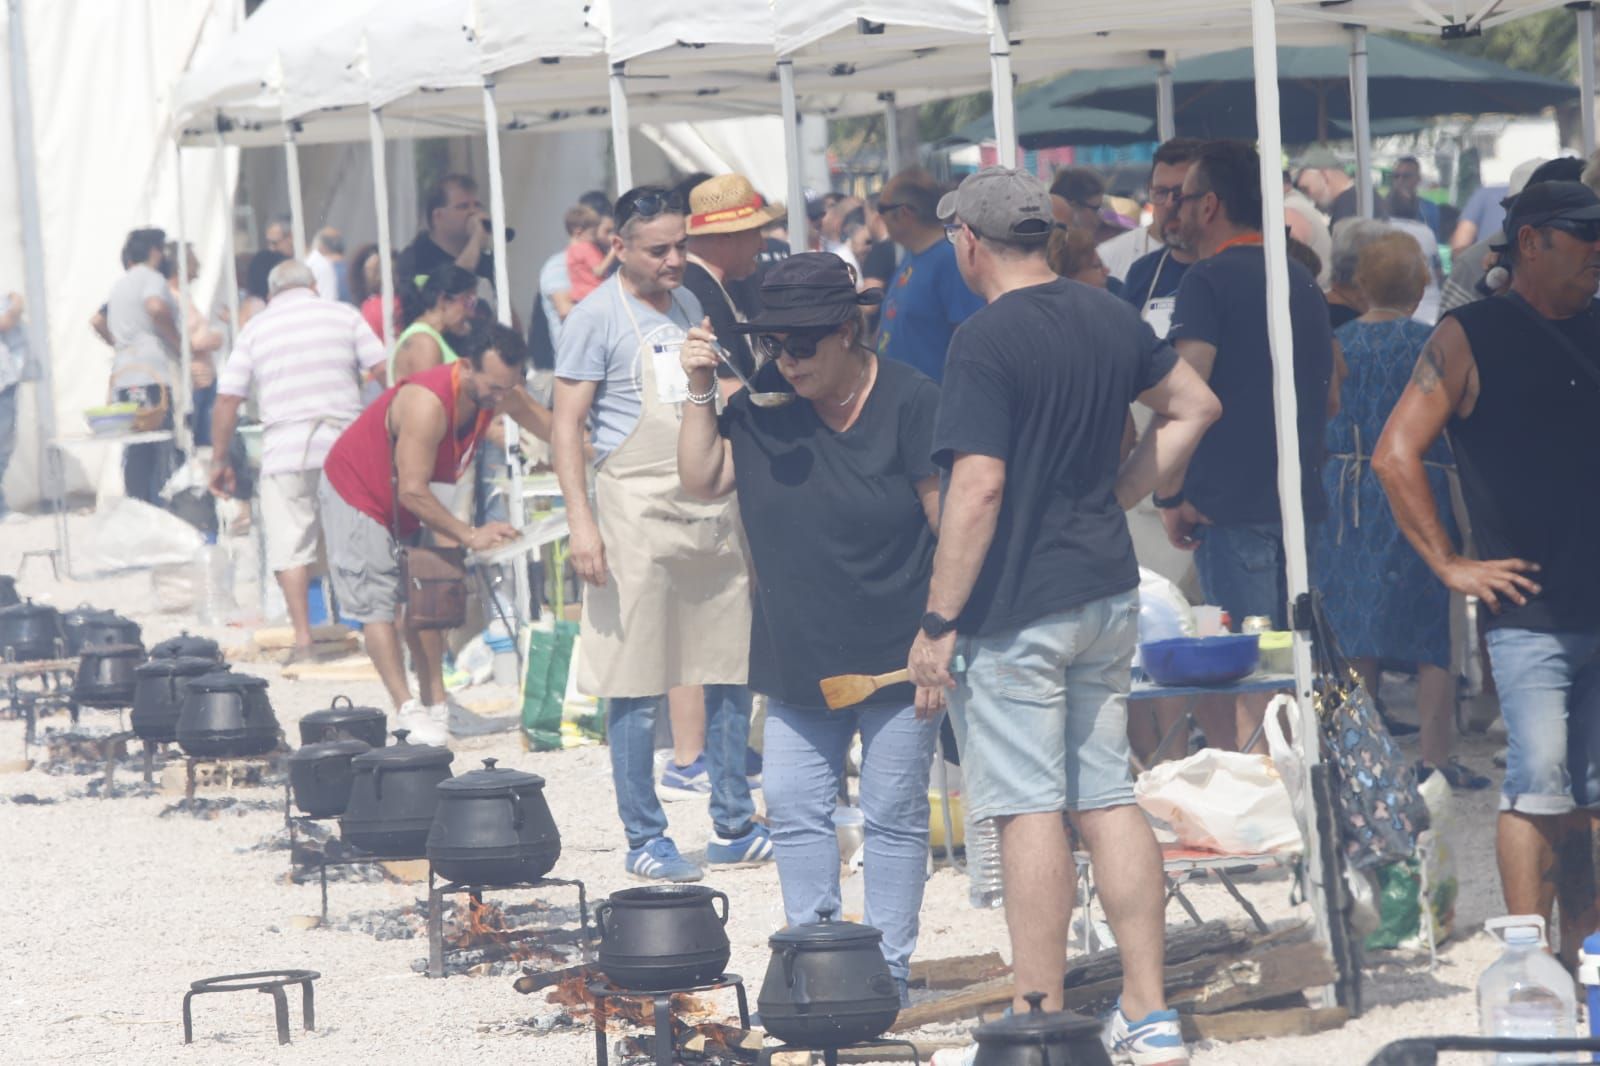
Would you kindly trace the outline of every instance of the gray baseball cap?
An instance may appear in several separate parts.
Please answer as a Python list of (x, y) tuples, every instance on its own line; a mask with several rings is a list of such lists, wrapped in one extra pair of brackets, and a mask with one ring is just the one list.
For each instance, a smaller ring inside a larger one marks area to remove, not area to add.
[(958, 219), (981, 237), (1012, 244), (1041, 244), (1048, 239), (1054, 225), (1049, 189), (1037, 177), (1023, 170), (989, 166), (964, 179), (956, 190), (944, 195), (937, 206), (937, 216), (946, 224)]

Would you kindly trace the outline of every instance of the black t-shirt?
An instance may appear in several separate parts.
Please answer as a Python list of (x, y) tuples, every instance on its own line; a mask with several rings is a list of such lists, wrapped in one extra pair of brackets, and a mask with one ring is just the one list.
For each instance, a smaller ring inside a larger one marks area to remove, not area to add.
[[(695, 295), (711, 324), (721, 346), (747, 377), (754, 373), (754, 363), (748, 339), (733, 328), (739, 321), (735, 310), (713, 276), (698, 263), (691, 261), (684, 266), (683, 287)], [(735, 375), (726, 365), (719, 363), (716, 375), (721, 378), (731, 378)]]
[(1347, 218), (1356, 217), (1359, 213), (1358, 190), (1353, 186), (1336, 196), (1329, 208), (1330, 227)]
[(756, 270), (750, 277), (727, 283), (728, 292), (741, 312), (748, 318), (752, 318), (761, 310), (760, 286), (767, 270), (774, 264), (791, 255), (790, 244), (768, 236), (764, 241), (763, 251), (758, 255)]
[[(1226, 526), (1280, 521), (1271, 353), (1268, 339), (1265, 254), (1260, 244), (1230, 247), (1189, 267), (1180, 287), (1169, 340), (1195, 339), (1214, 345), (1216, 353), (1209, 384), (1224, 408), (1220, 419), (1209, 428), (1189, 465), (1183, 493), (1209, 520)], [(1302, 500), (1308, 522), (1319, 522), (1327, 512), (1321, 477), (1328, 392), (1332, 371), (1332, 338), (1326, 301), (1310, 271), (1292, 259), (1288, 265), (1300, 451)]]
[(1165, 298), (1174, 296), (1189, 265), (1176, 260), (1164, 249), (1149, 253), (1137, 260), (1130, 266), (1124, 279), (1121, 297), (1141, 311), (1148, 300)]
[(1329, 318), (1331, 330), (1337, 331), (1343, 325), (1360, 317), (1360, 311), (1347, 305), (1329, 302)]
[[(418, 233), (414, 241), (401, 252), (397, 269), (398, 277), (409, 282), (419, 275), (427, 275), (442, 265), (454, 263), (456, 258), (436, 244), (425, 230)], [(476, 274), (493, 285), (495, 270), (492, 250), (486, 243), (479, 258)]]
[(976, 312), (956, 330), (950, 345), (934, 447), (934, 461), (949, 469), (958, 453), (979, 454), (1006, 461), (1006, 483), (994, 539), (959, 622), (960, 632), (985, 635), (1013, 631), (1048, 615), (1137, 587), (1139, 576), (1125, 516), (1113, 495), (1128, 404), (1171, 372), (1177, 354), (1157, 338), (1131, 306), (1107, 292), (1061, 278), (1052, 282), (1008, 293)]
[(1600, 305), (1593, 304), (1585, 314), (1546, 322), (1578, 349), (1570, 352), (1506, 295), (1470, 303), (1451, 312), (1467, 335), (1481, 388), (1473, 409), (1466, 418), (1453, 417), (1448, 427), (1478, 556), (1487, 559), (1519, 558), (1540, 564), (1536, 579), (1542, 591), (1520, 607), (1503, 599), (1499, 614), (1481, 613), (1486, 628), (1513, 627), (1544, 631), (1593, 631), (1600, 623), (1600, 567), (1592, 558), (1600, 536), (1600, 456), (1592, 435), (1600, 414), (1600, 386), (1590, 371), (1600, 371)]
[[(810, 402), (800, 400), (779, 408), (755, 408), (744, 391), (733, 396), (720, 419), (721, 432), (731, 441), (740, 511), (752, 558), (757, 592), (752, 631), (749, 686), (793, 706), (824, 709), (819, 679), (845, 673), (881, 674), (903, 667), (925, 609), (935, 541), (914, 486), (938, 472), (930, 457), (940, 388), (908, 364), (879, 358), (876, 381), (855, 424), (840, 434), (823, 425)], [(867, 704), (908, 704), (914, 696), (910, 685), (881, 689)], [(775, 364), (768, 364), (754, 380), (758, 389), (790, 391)]]
[(880, 280), (886, 287), (895, 272), (897, 263), (897, 246), (893, 241), (885, 240), (876, 243), (871, 247), (861, 264), (863, 278)]

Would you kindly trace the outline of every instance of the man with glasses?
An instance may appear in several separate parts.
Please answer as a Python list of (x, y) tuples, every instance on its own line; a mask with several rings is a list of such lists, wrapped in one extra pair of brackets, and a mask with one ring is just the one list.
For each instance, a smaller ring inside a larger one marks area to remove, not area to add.
[[(1377, 445), (1372, 461), (1403, 533), (1445, 586), (1485, 604), (1488, 652), (1511, 743), (1495, 843), (1507, 913), (1542, 915), (1548, 924), (1556, 901), (1561, 913), (1560, 958), (1572, 969), (1582, 940), (1600, 926), (1592, 835), (1600, 808), (1600, 570), (1592, 556), (1600, 537), (1600, 453), (1593, 445), (1593, 427), (1600, 418), (1600, 317), (1595, 298), (1600, 279), (1600, 196), (1580, 182), (1558, 180), (1529, 185), (1509, 204), (1500, 256), (1511, 272), (1510, 291), (1455, 308), (1434, 329)], [(1459, 555), (1436, 510), (1422, 456), (1448, 430), (1479, 559)]]
[(1385, 200), (1387, 215), (1393, 219), (1407, 219), (1422, 222), (1433, 232), (1436, 240), (1441, 238), (1440, 229), (1440, 215), (1438, 205), (1420, 196), (1421, 174), (1420, 163), (1416, 157), (1408, 155), (1400, 157), (1395, 163), (1391, 175), (1391, 188)]
[(877, 354), (911, 364), (936, 383), (942, 380), (947, 352), (954, 330), (984, 303), (963, 281), (936, 210), (942, 189), (928, 172), (914, 168), (893, 176), (880, 193), (878, 210), (891, 240), (906, 252), (887, 289), (881, 311)]
[(646, 880), (695, 881), (704, 876), (701, 867), (682, 856), (671, 838), (654, 782), (655, 723), (671, 688), (705, 685), (707, 759), (711, 781), (710, 811), (715, 831), (705, 857), (716, 866), (770, 862), (773, 848), (765, 828), (757, 824), (745, 771), (750, 705), (746, 687), (752, 605), (736, 504), (730, 499), (707, 503), (689, 498), (678, 481), (676, 454), (682, 402), (710, 402), (692, 392), (678, 356), (690, 328), (706, 322), (699, 301), (682, 286), (687, 252), (684, 203), (659, 186), (632, 189), (617, 201), (611, 246), (620, 269), (568, 315), (557, 351), (552, 446), (555, 469), (566, 501), (573, 568), (586, 585), (577, 666), (579, 691), (608, 700), (608, 738), (618, 809), (629, 843), (624, 866), (630, 875)]
[[(1129, 280), (1130, 271), (1136, 261), (1153, 254), (1159, 259), (1162, 251), (1167, 250), (1163, 230), (1171, 216), (1171, 202), (1178, 194), (1189, 165), (1202, 142), (1189, 138), (1175, 138), (1159, 146), (1154, 155), (1148, 190), (1152, 219), (1149, 227), (1136, 227), (1098, 244), (1098, 252), (1110, 275), (1126, 284)], [(1152, 271), (1150, 279), (1169, 289), (1163, 296), (1175, 292), (1177, 281), (1188, 262), (1173, 263), (1169, 254), (1158, 279)], [(1129, 296), (1128, 286), (1122, 295), (1137, 305), (1151, 294), (1144, 292)]]

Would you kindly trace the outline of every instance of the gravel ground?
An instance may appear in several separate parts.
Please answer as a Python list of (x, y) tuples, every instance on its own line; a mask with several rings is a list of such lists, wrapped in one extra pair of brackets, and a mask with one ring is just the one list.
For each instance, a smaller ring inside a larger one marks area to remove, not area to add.
[[(0, 851), (10, 875), (0, 921), (0, 1062), (81, 1062), (98, 1055), (124, 1063), (334, 1063), (365, 1062), (578, 1064), (595, 1062), (592, 1033), (581, 1027), (535, 1034), (522, 1024), (557, 1013), (542, 994), (520, 996), (505, 977), (424, 978), (411, 965), (426, 952), (425, 940), (384, 940), (338, 927), (353, 914), (401, 909), (426, 893), (419, 885), (391, 882), (330, 884), (330, 928), (304, 928), (319, 910), (317, 884), (291, 885), (283, 850), (252, 850), (282, 828), (280, 788), (207, 789), (202, 795), (247, 801), (208, 820), (181, 811), (160, 816), (182, 793), (141, 794), (133, 768), (120, 772), (118, 796), (99, 799), (88, 775), (14, 770), (23, 753), (22, 721), (0, 716), (0, 770), (0, 825)], [(1367, 976), (1368, 1013), (1339, 1030), (1312, 1037), (1197, 1047), (1196, 1066), (1365, 1062), (1386, 1041), (1423, 1033), (1466, 1033), (1476, 1030), (1474, 983), (1496, 952), (1478, 927), (1501, 908), (1492, 858), (1493, 792), (1458, 794), (1455, 842), (1461, 880), (1457, 938), (1444, 948), (1436, 971), (1414, 958), (1375, 961)], [(595, 898), (627, 885), (605, 751), (595, 748), (534, 755), (510, 735), (457, 742), (457, 773), (485, 755), (542, 774), (565, 847), (555, 875), (584, 880)], [(229, 972), (288, 967), (318, 969), (316, 1033), (294, 1032), (290, 1048), (276, 1046), (267, 1001), (244, 993), (195, 1000), (195, 1045), (182, 1045), (179, 1004), (188, 981)], [(242, 645), (245, 628), (203, 629), (186, 616), (156, 614), (148, 573), (57, 583), (36, 560), (18, 582), (24, 593), (64, 608), (85, 601), (124, 612), (144, 625), (147, 645), (186, 628)], [(919, 958), (1008, 950), (1001, 915), (969, 908), (963, 877), (942, 867), (927, 886)], [(717, 871), (711, 882), (731, 896), (732, 970), (749, 977), (752, 1007), (766, 963), (765, 937), (783, 921), (774, 869)], [(296, 720), (343, 692), (359, 703), (382, 704), (378, 685), (283, 682), (274, 666), (242, 663), (237, 668), (267, 676), (277, 717), (292, 737)], [(23, 551), (53, 542), (49, 520), (7, 522), (0, 537), (0, 573), (15, 573)], [(675, 838), (691, 857), (703, 849), (709, 827), (704, 801), (689, 799), (669, 806)], [(1287, 880), (1259, 880), (1247, 890), (1270, 919), (1293, 917)], [(1191, 892), (1205, 917), (1238, 917), (1222, 893), (1202, 887)], [(120, 727), (112, 712), (85, 711), (84, 730), (105, 732)], [(1463, 744), (1473, 765), (1487, 768), (1493, 745), (1478, 737)], [(87, 535), (89, 516), (70, 518), (76, 544)], [(929, 1038), (957, 1038), (961, 1026), (922, 1033)], [(64, 713), (43, 719), (44, 727), (66, 729)], [(552, 905), (568, 905), (568, 893), (544, 894)], [(542, 897), (517, 892), (508, 904)]]

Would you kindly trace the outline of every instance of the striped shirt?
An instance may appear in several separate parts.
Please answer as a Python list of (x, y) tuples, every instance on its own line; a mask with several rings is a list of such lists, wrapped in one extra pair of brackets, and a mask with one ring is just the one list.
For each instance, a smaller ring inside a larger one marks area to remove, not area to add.
[(281, 292), (243, 328), (219, 379), (218, 394), (245, 398), (254, 382), (260, 419), (264, 427), (262, 469), (264, 475), (320, 469), (332, 444), (361, 411), (360, 372), (384, 364), (383, 345), (354, 306), (319, 299), (311, 289), (297, 288)]

